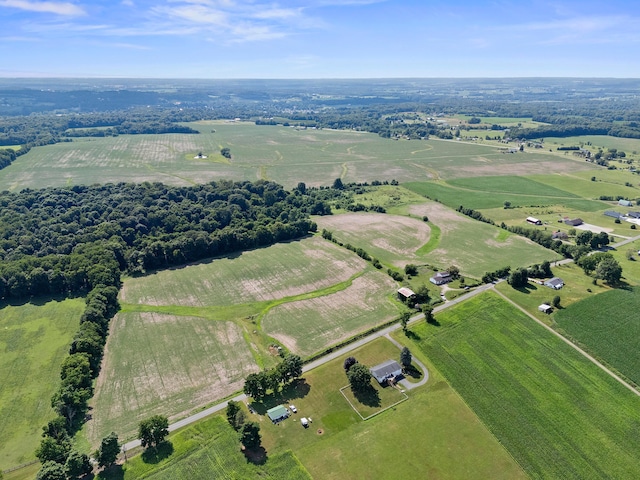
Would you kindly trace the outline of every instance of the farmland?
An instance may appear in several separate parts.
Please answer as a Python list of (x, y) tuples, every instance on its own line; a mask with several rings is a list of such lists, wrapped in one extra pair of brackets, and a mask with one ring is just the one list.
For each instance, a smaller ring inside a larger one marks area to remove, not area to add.
[(640, 423), (640, 399), (574, 350), (492, 293), (486, 293), (437, 316), (440, 327), (422, 325), (415, 329), (421, 348), (468, 404), (530, 476), (553, 478), (634, 478), (640, 475), (640, 470), (635, 453), (640, 445), (634, 429), (628, 427)]
[(4, 305), (0, 309), (0, 397), (0, 470), (34, 460), (34, 451), (40, 441), (42, 425), (55, 416), (50, 407), (50, 399), (58, 385), (60, 365), (67, 352), (85, 303), (80, 299), (57, 300), (43, 299), (42, 303), (28, 303), (20, 306)]
[[(507, 171), (527, 174), (574, 171), (589, 168), (583, 163), (539, 152), (513, 155), (504, 155), (494, 146), (440, 140), (416, 141), (392, 141), (370, 133), (323, 130), (301, 130), (279, 126), (258, 126), (246, 123), (202, 122), (188, 125), (202, 132), (198, 135), (174, 134), (144, 135), (123, 135), (116, 137), (75, 139), (69, 142), (35, 148), (0, 172), (0, 189), (17, 190), (28, 187), (92, 184), (97, 178), (104, 182), (129, 182), (158, 181), (170, 184), (184, 185), (223, 179), (270, 179), (291, 188), (303, 180), (309, 185), (329, 185), (336, 177), (346, 181), (370, 181), (394, 178), (401, 182), (419, 179), (452, 178), (463, 176), (495, 175)], [(218, 152), (225, 147), (230, 149), (232, 157), (228, 162)], [(207, 158), (194, 158), (201, 151)]]
[(585, 299), (555, 313), (554, 320), (558, 328), (587, 349), (590, 352), (636, 384), (640, 385), (640, 374), (638, 352), (640, 348), (640, 319), (637, 314), (640, 309), (640, 292), (637, 288), (630, 290), (612, 290), (597, 296)]

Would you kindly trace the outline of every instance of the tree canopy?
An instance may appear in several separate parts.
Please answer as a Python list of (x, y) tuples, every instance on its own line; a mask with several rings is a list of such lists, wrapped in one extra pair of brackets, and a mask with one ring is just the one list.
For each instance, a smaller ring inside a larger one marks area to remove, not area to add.
[(347, 373), (347, 377), (349, 381), (351, 388), (355, 391), (365, 391), (371, 387), (371, 374), (368, 367), (360, 363), (357, 363), (351, 367)]
[(141, 441), (142, 448), (152, 448), (156, 447), (165, 440), (169, 433), (168, 428), (169, 425), (167, 417), (162, 415), (154, 415), (140, 422), (138, 432), (138, 437)]

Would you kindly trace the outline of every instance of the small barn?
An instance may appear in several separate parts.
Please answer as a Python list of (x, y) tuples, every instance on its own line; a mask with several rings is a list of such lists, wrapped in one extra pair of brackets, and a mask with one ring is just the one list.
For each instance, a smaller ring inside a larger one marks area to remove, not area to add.
[(618, 202), (619, 205), (621, 206), (630, 207), (632, 206), (632, 202), (628, 200), (620, 199)]
[(548, 314), (552, 313), (553, 309), (550, 305), (546, 304), (541, 304), (538, 308), (538, 310), (546, 314)]
[(608, 210), (604, 212), (604, 215), (607, 216), (614, 218), (620, 218), (624, 216), (624, 215), (620, 213), (615, 211)]
[(444, 271), (442, 272), (437, 272), (434, 276), (430, 277), (430, 282), (436, 285), (440, 285), (445, 284), (451, 281), (453, 279), (448, 271)]
[(402, 375), (402, 369), (398, 362), (394, 360), (389, 360), (382, 363), (371, 368), (370, 367), (370, 372), (376, 379), (380, 384), (386, 383), (389, 379), (394, 380), (398, 377)]
[(402, 287), (397, 291), (398, 297), (399, 299), (404, 302), (409, 301), (414, 299), (416, 294), (410, 288), (406, 287)]
[(542, 225), (542, 221), (534, 217), (530, 217), (532, 216), (526, 218), (526, 221), (531, 224), (538, 225)]
[(282, 420), (286, 419), (289, 415), (289, 411), (282, 405), (280, 405), (267, 410), (267, 416), (275, 423)]
[(562, 279), (558, 277), (554, 277), (544, 282), (544, 285), (550, 288), (557, 290), (561, 289), (564, 285), (564, 283)]
[(583, 224), (584, 223), (582, 219), (580, 218), (570, 219), (568, 218), (564, 220), (564, 222), (565, 224), (571, 226), (578, 226)]

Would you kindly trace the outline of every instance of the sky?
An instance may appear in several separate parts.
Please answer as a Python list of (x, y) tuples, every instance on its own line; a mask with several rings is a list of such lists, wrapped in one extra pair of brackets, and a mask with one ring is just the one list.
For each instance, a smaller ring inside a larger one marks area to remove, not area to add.
[(555, 0), (237, 0), (0, 0), (0, 77), (113, 77), (229, 79), (252, 78), (304, 79), (311, 78), (494, 77), (601, 77), (640, 78), (640, 3), (635, 0)]

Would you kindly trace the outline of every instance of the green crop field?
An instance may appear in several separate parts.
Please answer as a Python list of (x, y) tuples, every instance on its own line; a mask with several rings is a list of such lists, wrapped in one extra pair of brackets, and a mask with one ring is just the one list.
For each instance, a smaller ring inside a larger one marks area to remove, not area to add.
[[(463, 188), (450, 182), (409, 182), (402, 185), (417, 193), (438, 201), (454, 209), (462, 205), (466, 207), (478, 210), (503, 207), (505, 201), (509, 201), (512, 207), (519, 207), (547, 205), (549, 206), (560, 205), (582, 211), (591, 212), (605, 209), (608, 205), (603, 202), (580, 198), (568, 192), (564, 192), (556, 188), (540, 184), (542, 190), (546, 192), (560, 194), (552, 196), (536, 195), (532, 193), (524, 194), (518, 194), (515, 187), (506, 191), (498, 190), (502, 188), (509, 189), (508, 180), (504, 180), (499, 177), (489, 177), (494, 180), (485, 181), (480, 179), (466, 179), (461, 185), (489, 186), (490, 190), (484, 191), (479, 189)], [(537, 182), (533, 183), (529, 180), (522, 177), (515, 177), (509, 176), (505, 179), (519, 178), (514, 184), (524, 186), (528, 190), (535, 188)]]
[(522, 196), (566, 198), (576, 198), (577, 196), (561, 189), (549, 186), (539, 182), (520, 176), (494, 176), (452, 179), (446, 183), (451, 186), (463, 189), (475, 191), (489, 192), (497, 194), (514, 194)]
[(41, 304), (29, 303), (19, 306), (4, 305), (0, 309), (0, 400), (0, 471), (35, 459), (34, 451), (39, 444), (44, 423), (56, 416), (50, 405), (51, 397), (58, 386), (61, 363), (67, 354), (73, 336), (77, 330), (80, 316), (84, 308), (83, 299), (47, 300)]
[[(569, 174), (543, 175), (530, 176), (529, 178), (543, 184), (560, 189), (586, 199), (597, 199), (601, 196), (608, 196), (615, 197), (619, 195), (624, 197), (633, 198), (640, 196), (640, 188), (636, 187), (640, 180), (638, 177), (631, 177), (631, 174), (623, 174), (625, 179), (620, 178), (615, 181), (610, 181), (601, 175), (602, 170), (597, 171), (593, 170), (591, 175), (583, 175), (587, 177)], [(630, 187), (624, 184), (628, 179), (630, 184), (633, 179), (636, 186)], [(598, 181), (591, 181), (591, 176), (595, 176)]]
[(636, 384), (640, 386), (640, 358), (637, 354), (640, 350), (640, 318), (637, 314), (640, 309), (640, 291), (636, 288), (631, 290), (611, 290), (596, 296), (591, 297), (571, 305), (567, 308), (559, 311), (554, 316), (554, 320), (560, 330), (567, 333), (569, 337), (576, 340), (590, 352)]
[(263, 331), (278, 340), (290, 350), (304, 357), (368, 328), (392, 319), (398, 315), (398, 305), (390, 300), (397, 288), (396, 284), (387, 274), (372, 270), (357, 278), (344, 290), (326, 295), (282, 304), (274, 307), (264, 316), (261, 323)]
[(438, 315), (439, 327), (422, 324), (414, 330), (424, 352), (475, 412), (531, 477), (540, 478), (638, 478), (640, 474), (637, 453), (640, 443), (635, 426), (640, 425), (640, 399), (573, 349), (493, 293), (485, 293)]
[(218, 478), (239, 479), (260, 478), (278, 480), (302, 480), (311, 479), (310, 475), (290, 451), (273, 454), (269, 452), (267, 461), (262, 465), (257, 465), (247, 461), (246, 457), (240, 451), (237, 434), (221, 415), (217, 415), (188, 427), (170, 436), (173, 451), (170, 456), (146, 463), (142, 455), (135, 456), (126, 462), (123, 467), (116, 468), (98, 475), (98, 479), (110, 480), (123, 479), (139, 479), (206, 480)]
[(242, 329), (233, 322), (216, 322), (196, 317), (179, 317), (155, 313), (126, 313), (119, 313), (113, 321), (112, 332), (109, 337), (106, 358), (97, 384), (93, 402), (93, 417), (86, 428), (89, 441), (93, 445), (110, 432), (115, 430), (123, 438), (131, 438), (135, 432), (139, 421), (153, 414), (164, 414), (170, 416), (182, 413), (218, 400), (240, 389), (247, 374), (258, 370), (250, 348), (245, 341)]
[[(92, 184), (98, 179), (103, 182), (130, 182), (153, 181), (182, 185), (205, 182), (223, 178), (238, 180), (270, 179), (291, 187), (302, 181), (310, 185), (329, 185), (338, 177), (347, 182), (396, 179), (400, 181), (480, 175), (495, 175), (505, 171), (528, 174), (573, 171), (588, 167), (579, 162), (539, 152), (519, 155), (504, 155), (494, 146), (433, 139), (426, 141), (395, 141), (364, 132), (321, 130), (302, 130), (279, 126), (258, 126), (246, 123), (214, 122), (188, 124), (201, 131), (199, 135), (177, 134), (153, 135), (122, 135), (118, 137), (75, 139), (71, 142), (34, 148), (0, 172), (0, 189), (17, 190), (28, 187)], [(225, 147), (230, 149), (232, 156), (230, 161), (220, 156), (219, 151)], [(201, 151), (207, 158), (194, 158)]]

